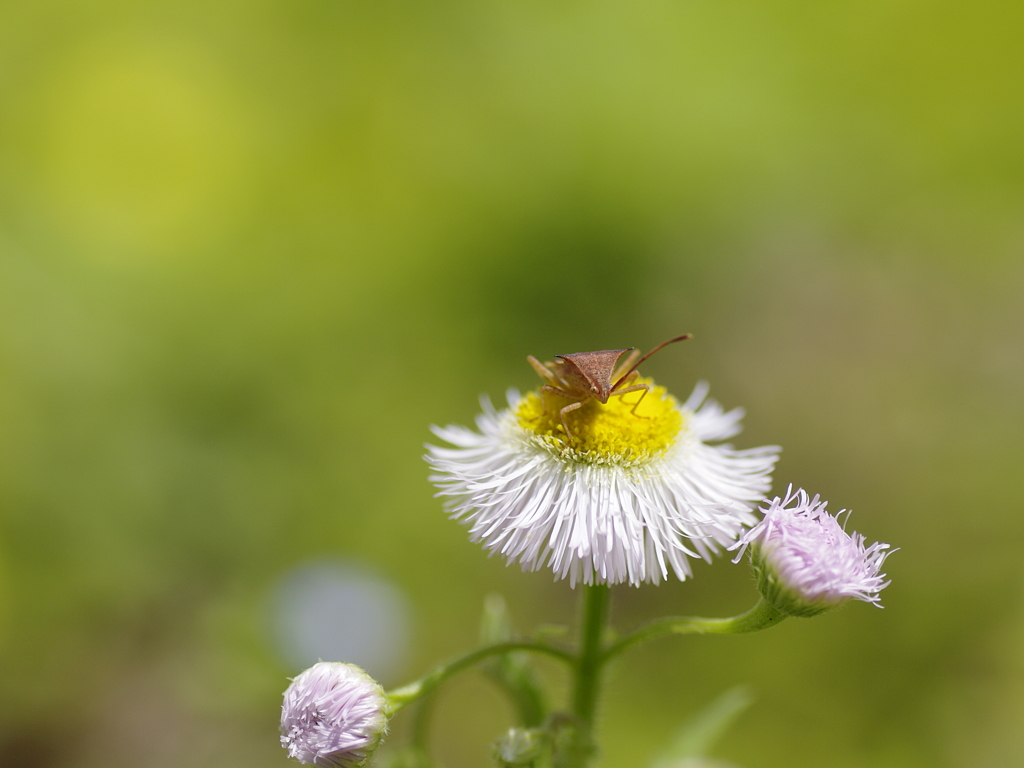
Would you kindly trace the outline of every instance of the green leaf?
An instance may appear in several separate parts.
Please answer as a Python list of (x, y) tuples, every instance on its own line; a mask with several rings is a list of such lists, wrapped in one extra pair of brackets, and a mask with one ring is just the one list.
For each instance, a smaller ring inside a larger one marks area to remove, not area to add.
[[(516, 709), (522, 725), (528, 728), (535, 728), (541, 725), (547, 715), (547, 702), (540, 680), (527, 655), (520, 653), (509, 653), (482, 664), (481, 668), (486, 675), (503, 689)], [(481, 628), (481, 639), (486, 644), (501, 643), (512, 639), (513, 635), (511, 621), (505, 601), (500, 595), (492, 594), (486, 598)]]
[(705, 756), (744, 710), (753, 703), (753, 695), (746, 686), (739, 686), (726, 691), (684, 725), (674, 738), (668, 748), (651, 762), (650, 768), (676, 768), (682, 760)]

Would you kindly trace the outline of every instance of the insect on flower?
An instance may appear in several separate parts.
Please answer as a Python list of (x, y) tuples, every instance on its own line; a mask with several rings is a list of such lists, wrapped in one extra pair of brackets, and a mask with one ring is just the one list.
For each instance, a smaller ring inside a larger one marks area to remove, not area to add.
[[(572, 439), (573, 435), (566, 420), (566, 415), (592, 399), (604, 404), (612, 397), (639, 391), (643, 392), (630, 411), (636, 416), (636, 409), (651, 388), (647, 383), (634, 383), (639, 376), (638, 366), (669, 344), (692, 338), (688, 333), (662, 343), (641, 358), (639, 349), (631, 348), (556, 355), (556, 361), (542, 363), (531, 355), (526, 359), (546, 383), (541, 387), (542, 396), (553, 395), (574, 401), (558, 410), (567, 438)], [(619, 360), (626, 352), (630, 353), (620, 365)]]

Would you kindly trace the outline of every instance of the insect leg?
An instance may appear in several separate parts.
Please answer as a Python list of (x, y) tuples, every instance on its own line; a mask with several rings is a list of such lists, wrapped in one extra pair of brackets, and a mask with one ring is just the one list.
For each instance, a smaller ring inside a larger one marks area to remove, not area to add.
[(526, 358), (529, 363), (544, 381), (556, 388), (564, 383), (544, 364), (531, 355)]
[(555, 395), (563, 398), (570, 399), (574, 396), (572, 394), (563, 390), (558, 387), (550, 385), (544, 385), (540, 388), (542, 403), (545, 413), (550, 411), (545, 395)]
[(571, 411), (582, 407), (584, 401), (579, 401), (574, 403), (571, 403), (560, 410), (560, 415), (563, 427), (566, 433), (567, 439), (572, 439), (575, 437), (569, 427), (566, 420), (566, 414)]
[(618, 391), (612, 394), (619, 396), (636, 391), (643, 390), (643, 393), (638, 401), (632, 406), (631, 413), (633, 415), (642, 418), (647, 418), (636, 413), (637, 408), (651, 388), (648, 384), (637, 384)]

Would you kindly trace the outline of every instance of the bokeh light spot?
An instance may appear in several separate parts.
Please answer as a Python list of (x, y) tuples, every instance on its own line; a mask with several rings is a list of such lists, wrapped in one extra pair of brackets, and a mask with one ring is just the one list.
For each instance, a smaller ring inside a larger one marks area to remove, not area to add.
[(343, 561), (314, 561), (302, 564), (282, 578), (276, 593), (273, 615), (275, 634), (282, 654), (287, 664), (297, 672), (321, 660), (350, 662), (364, 668), (376, 679), (384, 681), (397, 673), (404, 659), (409, 631), (410, 613), (407, 598), (393, 583), (359, 565)]
[(124, 258), (123, 254), (170, 256), (202, 245), (236, 222), (248, 195), (247, 160), (254, 142), (240, 97), (215, 63), (183, 44), (109, 40), (83, 47), (57, 69), (49, 94), (43, 138), (43, 203), (51, 205), (56, 221), (71, 236), (107, 258)]

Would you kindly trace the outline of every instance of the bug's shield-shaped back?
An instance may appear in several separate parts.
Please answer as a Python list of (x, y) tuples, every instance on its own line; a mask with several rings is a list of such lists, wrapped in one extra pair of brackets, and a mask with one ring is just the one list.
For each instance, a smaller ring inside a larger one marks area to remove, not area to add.
[(569, 386), (583, 393), (590, 393), (602, 403), (607, 403), (613, 384), (612, 378), (619, 359), (630, 349), (621, 349), (576, 353), (556, 356), (563, 364), (560, 368), (559, 375)]

